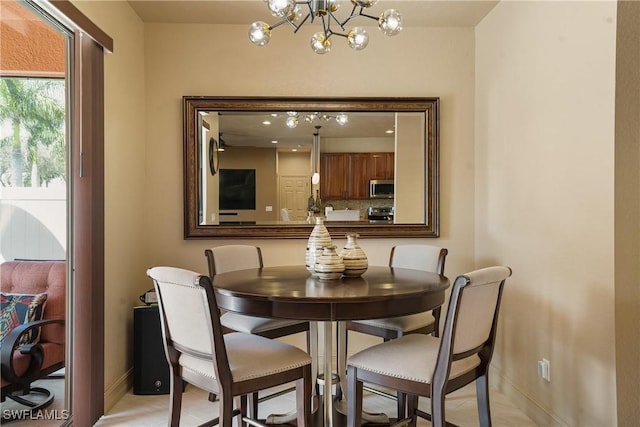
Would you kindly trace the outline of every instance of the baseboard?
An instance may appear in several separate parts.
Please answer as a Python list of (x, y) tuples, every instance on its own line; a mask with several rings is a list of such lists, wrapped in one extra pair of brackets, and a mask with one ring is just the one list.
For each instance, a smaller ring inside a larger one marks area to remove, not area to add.
[(533, 399), (524, 393), (507, 378), (502, 375), (501, 371), (493, 367), (490, 367), (490, 381), (493, 387), (500, 391), (506, 399), (507, 399), (538, 425), (548, 427), (569, 427), (569, 425), (563, 422), (548, 412), (538, 403)]
[(133, 368), (129, 368), (124, 374), (105, 390), (104, 397), (104, 410), (107, 414), (119, 400), (123, 398), (133, 385)]

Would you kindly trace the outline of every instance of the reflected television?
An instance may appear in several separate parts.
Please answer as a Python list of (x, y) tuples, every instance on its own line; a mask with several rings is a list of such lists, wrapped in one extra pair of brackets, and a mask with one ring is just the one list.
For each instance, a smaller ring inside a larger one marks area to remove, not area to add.
[(256, 210), (256, 184), (255, 169), (219, 169), (219, 210)]

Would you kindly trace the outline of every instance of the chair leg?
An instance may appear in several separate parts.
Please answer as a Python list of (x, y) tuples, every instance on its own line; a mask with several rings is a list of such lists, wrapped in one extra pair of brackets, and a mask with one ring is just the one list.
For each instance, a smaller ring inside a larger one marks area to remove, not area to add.
[(250, 417), (257, 420), (258, 418), (258, 412), (259, 396), (258, 392), (253, 392), (249, 398), (249, 407), (251, 408)]
[(236, 400), (236, 404), (240, 411), (240, 413), (238, 417), (238, 421), (237, 423), (238, 427), (247, 427), (248, 424), (244, 421), (244, 419), (247, 415), (247, 398), (246, 394), (241, 396), (237, 396), (235, 400)]
[[(408, 427), (415, 427), (417, 424), (417, 417), (418, 399), (418, 395), (409, 395), (407, 399), (407, 405), (408, 409), (407, 413), (407, 417), (412, 419), (410, 423)], [(397, 419), (400, 420), (400, 418)]]
[(227, 395), (224, 392), (219, 394), (219, 427), (232, 427), (233, 413), (233, 396)]
[(347, 381), (348, 385), (347, 392), (348, 409), (347, 410), (347, 427), (360, 427), (362, 423), (362, 417), (363, 383), (357, 380), (357, 368), (350, 366), (348, 368)]
[(297, 420), (297, 427), (311, 427), (312, 423), (311, 416), (312, 383), (311, 367), (310, 366), (303, 368), (303, 378), (296, 380), (296, 398)]
[(182, 396), (184, 386), (182, 378), (174, 374), (174, 369), (171, 369), (170, 388), (170, 399), (171, 403), (169, 413), (169, 427), (178, 427), (180, 423)]
[(404, 419), (406, 415), (405, 411), (406, 399), (406, 394), (399, 391), (397, 393), (397, 420)]
[(445, 427), (446, 423), (445, 420), (445, 395), (443, 390), (439, 390), (433, 387), (430, 399), (431, 401), (431, 422), (433, 427)]
[(485, 374), (481, 376), (476, 379), (476, 386), (477, 402), (479, 419), (479, 423), (481, 427), (491, 427), (490, 401), (489, 396), (488, 375), (485, 371)]
[(338, 358), (337, 363), (339, 382), (338, 386), (336, 388), (336, 396), (338, 401), (342, 400), (343, 394), (343, 385), (347, 373), (346, 362), (348, 351), (348, 331), (346, 326), (346, 322), (338, 322), (337, 328), (336, 345)]

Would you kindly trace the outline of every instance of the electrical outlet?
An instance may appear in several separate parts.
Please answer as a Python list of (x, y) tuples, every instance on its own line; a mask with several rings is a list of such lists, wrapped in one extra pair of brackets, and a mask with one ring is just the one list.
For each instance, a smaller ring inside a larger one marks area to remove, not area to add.
[(546, 381), (549, 382), (551, 381), (550, 372), (550, 361), (544, 358), (543, 359), (538, 361), (538, 375)]

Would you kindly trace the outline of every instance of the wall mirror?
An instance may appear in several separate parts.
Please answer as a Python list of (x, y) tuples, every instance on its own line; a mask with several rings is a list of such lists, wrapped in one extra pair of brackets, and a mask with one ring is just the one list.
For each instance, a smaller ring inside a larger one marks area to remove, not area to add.
[(183, 100), (184, 150), (184, 239), (225, 237), (232, 238), (307, 238), (317, 218), (322, 217), (331, 234), (339, 235), (355, 231), (362, 237), (438, 237), (438, 186), (439, 98), (265, 98), (184, 96)]

